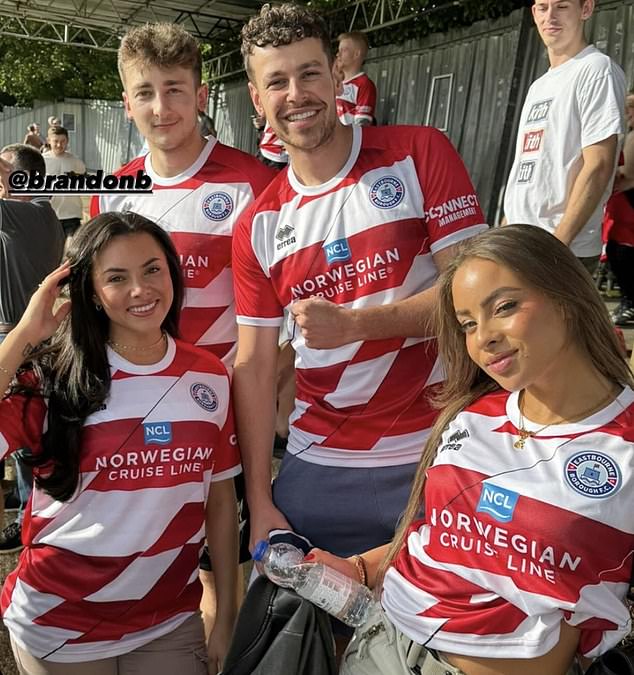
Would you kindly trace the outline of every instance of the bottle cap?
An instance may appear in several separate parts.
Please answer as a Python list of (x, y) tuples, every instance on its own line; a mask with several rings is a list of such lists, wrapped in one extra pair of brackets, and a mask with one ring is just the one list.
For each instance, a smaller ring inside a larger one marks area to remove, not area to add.
[(265, 553), (269, 546), (269, 543), (265, 540), (260, 540), (256, 545), (253, 551), (252, 555), (252, 559), (257, 562), (262, 560)]

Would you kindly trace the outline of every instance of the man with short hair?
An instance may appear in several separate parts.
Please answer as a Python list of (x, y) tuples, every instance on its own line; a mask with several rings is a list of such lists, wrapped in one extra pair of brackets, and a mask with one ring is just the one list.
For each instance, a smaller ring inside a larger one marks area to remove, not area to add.
[(186, 296), (181, 317), (180, 331), (183, 338), (216, 354), (228, 368), (232, 368), (237, 337), (232, 283), (231, 242), (234, 225), (242, 212), (273, 178), (274, 172), (246, 153), (222, 144), (214, 136), (202, 137), (198, 122), (198, 113), (206, 109), (208, 90), (202, 79), (202, 59), (198, 44), (193, 37), (177, 24), (157, 23), (134, 28), (124, 36), (119, 51), (118, 66), (124, 89), (123, 98), (127, 115), (148, 142), (149, 154), (136, 158), (115, 173), (135, 175), (138, 170), (144, 170), (153, 181), (153, 193), (132, 195), (107, 194), (91, 200), (91, 215), (110, 210), (137, 212), (156, 222), (169, 232), (180, 257), (185, 278)]
[[(86, 173), (86, 168), (83, 161), (68, 151), (69, 133), (64, 127), (58, 126), (48, 128), (47, 141), (50, 149), (43, 154), (46, 164), (46, 173), (50, 175), (60, 175), (73, 174), (82, 175)], [(51, 204), (61, 223), (67, 238), (71, 237), (80, 225), (83, 212), (83, 207), (80, 195), (60, 195), (51, 197)]]
[[(47, 172), (42, 154), (33, 147), (25, 144), (12, 144), (0, 149), (0, 342), (17, 323), (25, 310), (31, 295), (41, 281), (60, 264), (63, 253), (65, 239), (63, 229), (50, 204), (48, 197), (10, 196), (9, 175), (14, 171), (23, 171), (29, 174), (35, 173), (43, 175)], [(16, 521), (8, 525), (0, 534), (0, 554), (22, 549), (21, 528), (25, 508), (32, 490), (32, 473), (16, 453), (17, 485), (20, 505)]]
[(594, 10), (594, 0), (535, 0), (532, 8), (533, 18), (548, 54), (550, 69), (530, 86), (521, 114), (514, 161), (507, 184), (504, 202), (505, 219), (510, 223), (527, 223), (546, 229), (570, 247), (591, 273), (601, 253), (601, 227), (603, 207), (609, 196), (618, 154), (619, 136), (624, 133), (623, 113), (625, 96), (625, 77), (620, 67), (585, 40), (584, 25)]
[(348, 32), (338, 36), (339, 45), (337, 56), (337, 63), (343, 74), (343, 90), (337, 97), (337, 112), (342, 124), (363, 126), (373, 124), (375, 120), (375, 113), (377, 93), (373, 82), (362, 69), (369, 47), (365, 33), (359, 32)]
[[(266, 5), (242, 30), (242, 49), (252, 102), (284, 143), (291, 161), (240, 220), (234, 238), (233, 257), (239, 337), (234, 377), (234, 396), (251, 518), (252, 542), (266, 538), (272, 529), (291, 527), (318, 546), (346, 556), (388, 542), (407, 499), (424, 440), (436, 414), (428, 403), (429, 388), (442, 379), (435, 341), (426, 326), (436, 302), (435, 280), (455, 252), (453, 245), (487, 228), (472, 185), (462, 161), (446, 137), (435, 129), (416, 127), (364, 128), (343, 126), (337, 117), (335, 97), (342, 85), (323, 18), (310, 9), (289, 3), (276, 7)], [(291, 316), (290, 334), (296, 355), (297, 392), (286, 453), (271, 493), (271, 449), (275, 419), (275, 390), (278, 334), (286, 308)]]

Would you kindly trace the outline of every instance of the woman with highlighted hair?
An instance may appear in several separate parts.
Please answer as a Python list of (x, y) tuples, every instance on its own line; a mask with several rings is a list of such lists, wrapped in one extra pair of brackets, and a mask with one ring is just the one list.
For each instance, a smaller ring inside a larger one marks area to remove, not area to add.
[(438, 336), (448, 376), (436, 402), (443, 409), (425, 447), (408, 507), (393, 544), (345, 560), (319, 550), (311, 556), (379, 589), (382, 608), (358, 630), (343, 657), (343, 675), (370, 675), (403, 673), (485, 675), (561, 675), (576, 672), (617, 644), (631, 629), (625, 600), (631, 574), (634, 543), (634, 383), (606, 310), (587, 271), (564, 244), (540, 228), (517, 225), (488, 231), (467, 241), (439, 281)]

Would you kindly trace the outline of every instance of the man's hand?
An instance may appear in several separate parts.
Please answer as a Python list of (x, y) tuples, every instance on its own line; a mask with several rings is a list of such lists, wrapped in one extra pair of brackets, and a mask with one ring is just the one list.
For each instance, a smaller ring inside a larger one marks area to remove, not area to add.
[(209, 675), (216, 675), (222, 671), (223, 664), (230, 645), (234, 627), (234, 621), (222, 622), (217, 619), (212, 630), (207, 644), (208, 664), (208, 671)]
[(257, 505), (249, 505), (250, 513), (250, 532), (249, 549), (252, 553), (256, 544), (260, 541), (268, 539), (269, 533), (273, 529), (292, 530), (292, 528), (282, 513), (281, 513), (270, 500), (268, 503), (258, 501)]
[(313, 349), (331, 349), (359, 340), (360, 336), (356, 335), (355, 311), (336, 304), (322, 298), (309, 298), (304, 300), (299, 300), (291, 305), (290, 311), (297, 326), (300, 330), (307, 346)]

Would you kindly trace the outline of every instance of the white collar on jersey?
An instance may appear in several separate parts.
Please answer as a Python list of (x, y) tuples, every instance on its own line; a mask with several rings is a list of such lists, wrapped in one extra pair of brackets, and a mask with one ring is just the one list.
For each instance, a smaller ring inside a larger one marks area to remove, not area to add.
[(293, 171), (291, 162), (288, 169), (288, 180), (292, 188), (299, 194), (306, 196), (316, 196), (327, 192), (335, 187), (342, 179), (346, 177), (353, 167), (358, 158), (361, 149), (362, 133), (362, 127), (356, 126), (352, 126), (353, 138), (350, 154), (346, 162), (342, 168), (337, 174), (327, 181), (319, 185), (309, 186), (304, 185), (298, 180)]
[(118, 370), (127, 373), (139, 375), (151, 375), (165, 370), (172, 362), (175, 356), (176, 350), (176, 345), (174, 340), (169, 334), (166, 335), (167, 343), (167, 347), (165, 355), (157, 362), (153, 364), (146, 364), (142, 365), (131, 363), (120, 354), (107, 344), (107, 358), (112, 370)]
[(206, 143), (198, 157), (192, 165), (179, 174), (168, 178), (159, 176), (153, 169), (151, 162), (151, 152), (144, 156), (144, 169), (147, 174), (152, 180), (153, 184), (168, 186), (176, 185), (193, 176), (202, 168), (217, 143), (217, 139), (213, 136), (209, 136)]

